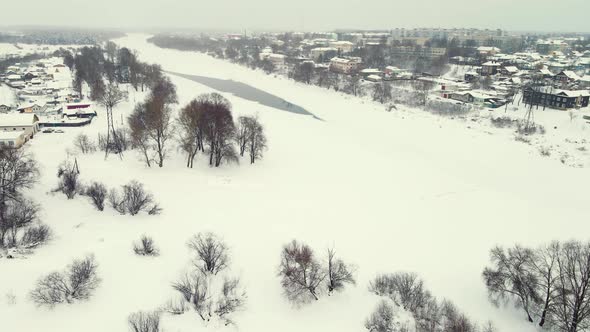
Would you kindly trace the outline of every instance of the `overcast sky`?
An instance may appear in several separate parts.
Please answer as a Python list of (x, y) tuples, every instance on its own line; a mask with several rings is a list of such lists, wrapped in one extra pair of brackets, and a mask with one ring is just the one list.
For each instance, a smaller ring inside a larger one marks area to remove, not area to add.
[(569, 31), (590, 32), (590, 0), (369, 0), (154, 0), (1, 0), (0, 10), (3, 14), (0, 20), (0, 25), (41, 25), (134, 28), (158, 27), (181, 28), (253, 30), (267, 29), (296, 30), (332, 30), (337, 28), (386, 29), (397, 27), (452, 27), (500, 28), (508, 30), (529, 31)]

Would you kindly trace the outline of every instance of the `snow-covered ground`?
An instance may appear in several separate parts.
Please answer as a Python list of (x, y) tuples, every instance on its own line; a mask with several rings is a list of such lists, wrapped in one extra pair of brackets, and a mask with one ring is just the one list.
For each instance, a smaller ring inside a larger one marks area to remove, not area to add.
[[(77, 156), (83, 181), (100, 180), (112, 188), (137, 178), (152, 191), (164, 210), (160, 216), (121, 216), (108, 207), (104, 212), (95, 211), (84, 197), (69, 201), (64, 196), (49, 193), (56, 184), (56, 168), (63, 159), (75, 156), (71, 141), (79, 131), (94, 137), (106, 127), (103, 111), (90, 127), (69, 129), (63, 134), (39, 134), (28, 145), (41, 164), (42, 176), (30, 195), (43, 206), (42, 219), (54, 229), (54, 240), (25, 259), (0, 260), (0, 318), (9, 331), (127, 331), (126, 318), (132, 311), (156, 309), (174, 296), (171, 284), (187, 268), (190, 256), (185, 243), (193, 233), (211, 231), (221, 235), (230, 246), (233, 271), (242, 277), (248, 292), (248, 306), (236, 319), (239, 331), (323, 331), (356, 332), (364, 330), (363, 323), (379, 300), (367, 290), (368, 283), (378, 272), (415, 271), (421, 275), (434, 295), (451, 299), (475, 321), (493, 320), (500, 331), (534, 331), (517, 309), (495, 309), (488, 301), (481, 275), (491, 246), (519, 243), (534, 245), (557, 239), (586, 238), (590, 209), (587, 196), (590, 179), (588, 168), (564, 167), (559, 161), (541, 156), (532, 146), (513, 141), (507, 131), (473, 127), (467, 123), (412, 110), (384, 112), (382, 106), (327, 90), (270, 76), (200, 54), (159, 48), (146, 42), (146, 35), (130, 35), (115, 42), (139, 51), (141, 60), (160, 63), (165, 70), (242, 81), (301, 106), (324, 120), (285, 112), (227, 95), (234, 107), (234, 114), (258, 114), (267, 132), (270, 147), (261, 163), (208, 168), (204, 157), (198, 157), (195, 169), (187, 169), (174, 147), (164, 168), (146, 168), (136, 153), (128, 152), (122, 160), (113, 155), (105, 162), (101, 153)], [(297, 310), (282, 297), (277, 270), (282, 245), (295, 238), (308, 243), (321, 255), (332, 245), (342, 259), (358, 266), (357, 285)], [(91, 301), (58, 306), (52, 310), (35, 307), (26, 296), (40, 276), (65, 267), (72, 259), (94, 252), (103, 281)], [(204, 329), (196, 315), (164, 318), (165, 331), (180, 331), (234, 329), (214, 325)], [(179, 91), (180, 106), (211, 89), (186, 79), (171, 76)], [(135, 256), (130, 245), (143, 234), (152, 235), (162, 254), (148, 259)], [(119, 122), (143, 96), (132, 93), (129, 101), (116, 109)]]

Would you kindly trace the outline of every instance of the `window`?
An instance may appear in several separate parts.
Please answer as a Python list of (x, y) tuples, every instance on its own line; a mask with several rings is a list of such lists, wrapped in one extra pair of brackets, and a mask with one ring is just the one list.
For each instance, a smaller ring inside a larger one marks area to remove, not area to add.
[(14, 146), (14, 141), (9, 141), (8, 144), (9, 142), (9, 146)]

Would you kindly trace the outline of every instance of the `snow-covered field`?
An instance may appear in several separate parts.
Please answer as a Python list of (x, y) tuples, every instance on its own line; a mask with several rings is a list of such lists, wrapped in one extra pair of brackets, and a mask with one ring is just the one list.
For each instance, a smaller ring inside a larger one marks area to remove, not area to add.
[[(590, 182), (589, 169), (565, 167), (559, 161), (541, 156), (534, 148), (501, 134), (468, 126), (463, 122), (412, 110), (385, 113), (382, 106), (318, 88), (270, 76), (199, 54), (158, 48), (146, 42), (146, 35), (130, 35), (115, 42), (139, 51), (141, 60), (159, 63), (168, 71), (242, 81), (301, 106), (325, 121), (281, 111), (227, 95), (234, 107), (234, 114), (258, 114), (267, 132), (270, 147), (261, 163), (208, 168), (203, 157), (197, 159), (195, 169), (187, 169), (174, 147), (164, 168), (146, 168), (136, 153), (127, 153), (122, 161), (114, 155), (104, 162), (102, 154), (77, 155), (83, 181), (100, 180), (112, 188), (137, 178), (152, 191), (164, 210), (160, 216), (121, 216), (109, 208), (99, 213), (82, 197), (69, 202), (63, 195), (49, 193), (56, 184), (56, 168), (63, 159), (75, 156), (72, 141), (76, 134), (83, 131), (94, 137), (106, 127), (103, 111), (90, 127), (66, 130), (65, 134), (38, 134), (28, 147), (41, 163), (42, 177), (30, 195), (43, 206), (42, 219), (54, 229), (54, 240), (25, 259), (0, 260), (0, 319), (8, 331), (127, 331), (127, 317), (132, 311), (156, 309), (174, 296), (171, 284), (187, 268), (190, 256), (185, 242), (194, 233), (212, 231), (222, 236), (231, 248), (232, 270), (243, 278), (248, 292), (248, 307), (236, 317), (237, 330), (250, 332), (271, 331), (363, 331), (363, 322), (379, 300), (368, 292), (367, 284), (378, 272), (415, 271), (421, 275), (434, 295), (451, 299), (475, 321), (493, 320), (500, 331), (534, 331), (517, 309), (495, 309), (488, 301), (481, 274), (492, 245), (522, 243), (533, 245), (556, 239), (587, 239), (589, 210), (587, 192)], [(342, 259), (358, 266), (357, 285), (297, 310), (282, 297), (277, 270), (282, 245), (294, 238), (308, 243), (321, 255), (332, 245)], [(72, 259), (94, 252), (103, 281), (91, 301), (59, 306), (53, 309), (37, 308), (26, 296), (40, 276), (65, 267)], [(197, 331), (229, 329), (214, 325), (204, 328), (195, 314), (163, 319), (166, 331)], [(133, 254), (130, 245), (143, 234), (152, 235), (162, 253), (158, 258), (141, 258)], [(210, 89), (191, 81), (171, 76), (179, 91), (180, 106)], [(142, 98), (141, 94), (132, 94), (130, 100), (116, 109), (118, 122)]]

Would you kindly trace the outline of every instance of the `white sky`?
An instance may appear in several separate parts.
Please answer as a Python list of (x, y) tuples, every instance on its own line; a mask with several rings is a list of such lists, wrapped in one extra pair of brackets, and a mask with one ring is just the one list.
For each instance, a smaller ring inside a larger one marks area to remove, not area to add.
[(1, 0), (0, 9), (3, 14), (0, 25), (45, 25), (132, 28), (161, 27), (177, 28), (240, 29), (330, 30), (338, 28), (383, 29), (398, 27), (452, 27), (499, 28), (508, 30), (529, 31), (567, 31), (590, 32), (590, 0), (383, 0), (206, 0), (29, 0), (25, 1)]

